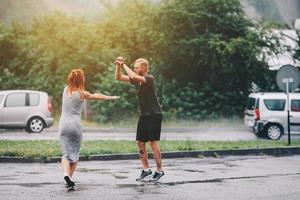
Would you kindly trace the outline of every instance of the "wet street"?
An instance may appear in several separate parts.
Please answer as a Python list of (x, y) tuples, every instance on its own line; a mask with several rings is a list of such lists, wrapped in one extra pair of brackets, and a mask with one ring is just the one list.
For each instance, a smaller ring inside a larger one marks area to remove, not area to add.
[[(168, 128), (162, 129), (161, 140), (185, 140), (220, 141), (227, 141), (250, 140), (254, 140), (258, 138), (255, 135), (245, 127), (242, 128), (238, 127), (208, 127), (204, 128)], [(134, 128), (128, 129), (105, 129), (87, 128), (83, 128), (84, 132), (83, 137), (84, 140), (129, 140), (134, 141), (136, 136)], [(0, 140), (56, 140), (60, 137), (57, 129), (46, 129), (41, 133), (28, 133), (24, 131), (20, 130), (10, 130), (0, 129)]]
[[(299, 199), (300, 193), (300, 156), (279, 157), (265, 156), (230, 156), (232, 157), (205, 158), (163, 159), (166, 176), (158, 183), (135, 182), (135, 178), (140, 174), (139, 168), (140, 164), (139, 160), (119, 161), (98, 161), (80, 162), (78, 168), (73, 177), (77, 185), (75, 191), (67, 193), (62, 176), (63, 173), (59, 163), (46, 164), (36, 163), (23, 164), (11, 163), (1, 163), (0, 168), (0, 199), (10, 200), (11, 199), (29, 200), (34, 199), (89, 199), (128, 200), (135, 199), (188, 200), (215, 199), (230, 200), (235, 199), (244, 200), (248, 199), (275, 200), (279, 199), (286, 200), (294, 200)], [(150, 163), (154, 170), (153, 159)]]
[[(255, 136), (250, 130), (245, 127), (220, 127), (182, 128), (163, 128), (161, 135), (161, 140), (186, 140), (209, 141), (232, 141), (253, 140), (262, 139)], [(113, 129), (109, 128), (83, 128), (83, 139), (87, 141), (90, 140), (127, 140), (134, 141), (136, 136), (134, 128), (117, 128)], [(52, 128), (50, 129), (46, 129), (40, 133), (28, 133), (23, 130), (12, 130), (0, 129), (0, 140), (58, 140), (59, 134), (57, 129)], [(295, 140), (300, 140), (300, 134), (293, 134), (291, 137), (292, 141)], [(282, 135), (281, 140), (287, 140), (287, 135)]]

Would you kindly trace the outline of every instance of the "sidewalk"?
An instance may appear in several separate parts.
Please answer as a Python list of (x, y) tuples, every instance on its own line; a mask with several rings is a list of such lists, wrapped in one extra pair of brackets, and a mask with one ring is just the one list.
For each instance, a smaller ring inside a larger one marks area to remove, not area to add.
[[(299, 168), (300, 164), (300, 156), (286, 156), (282, 157), (262, 156), (254, 156), (230, 157), (212, 158), (190, 158), (164, 159), (163, 164), (165, 175), (158, 183), (139, 182), (135, 181), (136, 177), (140, 175), (140, 160), (102, 161), (79, 162), (78, 167), (74, 174), (73, 178), (77, 186), (74, 192), (68, 192), (64, 185), (63, 172), (59, 163), (52, 163), (48, 164), (38, 163), (2, 163), (0, 166), (0, 193), (1, 199), (10, 200), (47, 200), (51, 199), (60, 200), (66, 199), (79, 200), (85, 199), (92, 200), (129, 200), (136, 199), (151, 200), (155, 199), (172, 200), (206, 200), (215, 199), (230, 200), (234, 199), (243, 200), (294, 200), (299, 199), (300, 193), (300, 172)], [(150, 163), (151, 170), (155, 170), (155, 164), (151, 158)]]

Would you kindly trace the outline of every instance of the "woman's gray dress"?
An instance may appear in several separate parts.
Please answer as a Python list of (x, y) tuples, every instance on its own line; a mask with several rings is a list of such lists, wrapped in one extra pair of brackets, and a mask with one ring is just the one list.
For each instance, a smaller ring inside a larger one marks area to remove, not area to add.
[(59, 123), (59, 127), (60, 139), (59, 137), (62, 153), (62, 159), (66, 159), (70, 162), (75, 162), (79, 160), (79, 156), (80, 146), (82, 138), (82, 130), (80, 120), (81, 122), (81, 114), (83, 102), (80, 98), (80, 92), (73, 92), (71, 96), (68, 96), (67, 92), (67, 88), (66, 86), (63, 93), (62, 106), (62, 112), (61, 117)]

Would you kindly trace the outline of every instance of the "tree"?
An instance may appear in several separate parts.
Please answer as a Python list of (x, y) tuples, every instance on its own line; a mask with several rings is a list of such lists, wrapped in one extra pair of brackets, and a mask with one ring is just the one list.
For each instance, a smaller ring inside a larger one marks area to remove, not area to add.
[[(200, 0), (188, 0), (186, 1), (174, 0), (165, 1), (158, 16), (161, 21), (160, 27), (165, 39), (163, 51), (157, 52), (162, 55), (163, 65), (161, 65), (161, 70), (165, 79), (176, 79), (178, 86), (184, 88), (190, 83), (193, 85), (193, 89), (204, 94), (204, 98), (209, 98), (211, 106), (200, 106), (200, 110), (209, 110), (222, 115), (229, 115), (242, 113), (243, 106), (247, 95), (250, 91), (252, 82), (262, 85), (266, 84), (269, 72), (267, 63), (258, 59), (263, 47), (268, 47), (267, 43), (259, 33), (253, 23), (247, 19), (238, 0), (214, 0), (210, 1)], [(200, 95), (198, 101), (203, 101), (203, 96)]]
[(118, 102), (96, 102), (92, 104), (95, 119), (102, 121), (113, 120), (135, 115), (137, 108), (136, 95), (133, 87), (115, 82), (113, 60), (120, 55), (127, 57), (127, 64), (131, 64), (136, 58), (143, 57), (150, 61), (150, 73), (154, 75), (164, 111), (167, 116), (173, 116), (182, 118), (201, 119), (209, 117), (240, 115), (253, 82), (265, 91), (273, 86), (273, 76), (268, 70), (268, 66), (261, 55), (263, 51), (275, 51), (277, 46), (260, 25), (258, 26), (247, 19), (238, 0), (166, 0), (162, 1), (142, 0), (122, 0), (116, 5), (110, 4), (106, 9), (106, 13), (97, 21), (87, 21), (81, 18), (70, 17), (58, 12), (34, 20), (29, 24), (12, 23), (10, 27), (0, 26), (0, 70), (0, 89), (31, 89), (47, 91), (53, 98), (54, 108), (58, 113), (61, 103), (61, 93), (66, 83), (66, 78), (70, 70), (74, 68), (82, 68), (85, 72), (87, 83), (86, 89), (92, 92), (99, 90), (104, 93), (123, 96)]
[(298, 36), (297, 42), (297, 46), (298, 46), (295, 51), (293, 56), (295, 60), (296, 59), (300, 61), (300, 31), (297, 31), (297, 38)]
[[(94, 23), (89, 23), (80, 18), (72, 18), (58, 12), (32, 21), (30, 25), (24, 25), (17, 23), (12, 24), (11, 28), (6, 30), (7, 35), (0, 44), (2, 57), (1, 66), (5, 73), (0, 75), (1, 85), (1, 89), (27, 89), (42, 90), (48, 92), (53, 98), (55, 111), (59, 111), (61, 99), (61, 93), (66, 83), (67, 76), (70, 70), (76, 68), (82, 68), (85, 72), (87, 83), (87, 89), (92, 90), (96, 90), (95, 82), (99, 81), (95, 76), (105, 71), (107, 67), (111, 62), (111, 50), (107, 48), (106, 41), (98, 33), (98, 26)], [(6, 29), (2, 28), (3, 32)]]

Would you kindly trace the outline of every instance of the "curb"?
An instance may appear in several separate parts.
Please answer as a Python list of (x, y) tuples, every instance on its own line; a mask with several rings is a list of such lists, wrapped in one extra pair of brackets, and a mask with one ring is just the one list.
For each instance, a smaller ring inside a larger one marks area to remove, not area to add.
[[(300, 147), (280, 147), (278, 148), (271, 148), (249, 149), (240, 149), (218, 150), (213, 150), (191, 151), (167, 152), (162, 152), (161, 154), (163, 159), (174, 158), (190, 158), (209, 157), (232, 156), (260, 155), (285, 156), (300, 155)], [(102, 161), (125, 160), (130, 160), (139, 159), (139, 155), (136, 153), (132, 153), (128, 154), (117, 154), (97, 155), (93, 155), (87, 156), (81, 155), (79, 159), (81, 161)], [(39, 158), (10, 157), (8, 156), (0, 156), (0, 163), (43, 163), (53, 163), (60, 162), (61, 158), (62, 157)], [(149, 153), (149, 158), (153, 158), (152, 153)]]

